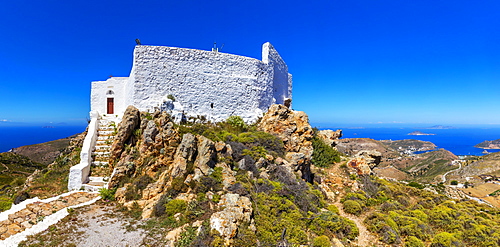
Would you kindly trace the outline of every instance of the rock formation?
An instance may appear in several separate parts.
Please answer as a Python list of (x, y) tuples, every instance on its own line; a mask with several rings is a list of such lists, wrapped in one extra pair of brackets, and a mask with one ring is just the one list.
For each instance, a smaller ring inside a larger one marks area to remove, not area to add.
[(312, 181), (312, 175), (310, 171), (310, 164), (313, 151), (312, 143), (313, 131), (308, 121), (308, 117), (304, 112), (298, 111), (294, 111), (282, 105), (275, 104), (271, 106), (265, 116), (261, 120), (258, 125), (259, 130), (275, 135), (282, 139), (287, 153), (285, 156), (290, 163), (295, 166), (295, 171), (301, 171), (303, 178), (309, 181)]
[(140, 120), (140, 113), (138, 109), (132, 106), (128, 106), (126, 110), (123, 117), (121, 122), (118, 127), (118, 133), (114, 140), (113, 144), (111, 148), (111, 159), (113, 160), (118, 158), (122, 152), (125, 144), (128, 139), (132, 136), (133, 132), (139, 124)]

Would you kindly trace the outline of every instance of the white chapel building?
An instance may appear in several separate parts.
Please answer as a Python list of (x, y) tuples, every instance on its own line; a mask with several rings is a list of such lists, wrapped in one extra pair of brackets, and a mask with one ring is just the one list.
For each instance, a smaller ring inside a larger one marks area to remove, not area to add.
[(288, 72), (288, 67), (278, 53), (270, 43), (264, 43), (262, 49), (262, 60), (222, 52), (160, 46), (138, 45), (134, 48), (133, 66), (129, 77), (112, 77), (105, 81), (92, 81), (91, 96), (91, 118), (110, 115), (121, 118), (128, 105), (133, 105), (141, 111), (147, 111), (151, 112), (157, 109), (164, 110), (172, 114), (177, 122), (183, 117), (197, 117), (202, 116), (213, 122), (222, 121), (233, 115), (241, 116), (246, 122), (253, 122), (263, 115), (273, 103), (284, 104), (292, 95), (292, 76)]
[(262, 60), (220, 52), (216, 50), (210, 51), (170, 47), (137, 45), (134, 50), (133, 66), (129, 77), (112, 77), (105, 81), (92, 81), (91, 96), (91, 118), (80, 156), (80, 163), (70, 168), (68, 190), (86, 190), (95, 191), (102, 187), (107, 187), (108, 178), (91, 176), (91, 165), (98, 166), (110, 165), (106, 158), (110, 155), (110, 141), (113, 137), (107, 132), (112, 132), (109, 122), (119, 121), (130, 104), (142, 111), (152, 112), (158, 109), (168, 111), (177, 122), (184, 118), (204, 116), (208, 120), (215, 122), (222, 121), (233, 115), (241, 116), (246, 122), (253, 122), (263, 115), (273, 103), (284, 104), (290, 103), (292, 91), (292, 78), (284, 61), (270, 43), (264, 43), (262, 50)]

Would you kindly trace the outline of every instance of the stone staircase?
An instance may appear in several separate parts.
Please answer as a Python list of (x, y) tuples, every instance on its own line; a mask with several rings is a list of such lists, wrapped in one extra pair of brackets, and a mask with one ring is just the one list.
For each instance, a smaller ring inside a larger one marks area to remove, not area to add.
[(86, 191), (97, 191), (101, 188), (107, 188), (107, 186), (111, 173), (109, 161), (111, 145), (112, 145), (114, 138), (116, 134), (116, 123), (114, 119), (102, 117), (99, 122), (99, 126), (98, 131), (96, 144), (91, 156), (92, 156), (92, 164), (90, 170), (89, 182), (83, 185)]

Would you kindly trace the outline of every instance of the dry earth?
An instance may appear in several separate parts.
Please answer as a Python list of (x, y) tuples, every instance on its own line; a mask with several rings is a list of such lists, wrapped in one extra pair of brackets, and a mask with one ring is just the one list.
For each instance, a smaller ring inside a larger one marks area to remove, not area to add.
[(118, 247), (133, 246), (148, 246), (143, 244), (145, 233), (143, 229), (138, 228), (141, 222), (135, 220), (129, 216), (123, 213), (113, 204), (109, 204), (99, 201), (97, 203), (76, 209), (61, 221), (43, 232), (29, 237), (27, 241), (21, 243), (19, 246), (67, 246), (84, 247), (91, 246), (95, 247), (106, 246), (114, 246)]

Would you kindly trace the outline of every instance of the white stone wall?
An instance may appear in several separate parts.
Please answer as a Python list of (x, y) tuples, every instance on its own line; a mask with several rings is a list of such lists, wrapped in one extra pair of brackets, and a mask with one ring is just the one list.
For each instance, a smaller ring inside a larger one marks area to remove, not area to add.
[(96, 81), (92, 82), (91, 95), (91, 112), (97, 112), (101, 115), (107, 114), (107, 98), (114, 98), (114, 113), (113, 115), (121, 117), (125, 111), (128, 105), (126, 101), (126, 87), (128, 83), (129, 79), (128, 77), (112, 77), (104, 81)]
[(246, 122), (252, 122), (261, 117), (271, 104), (276, 103), (282, 104), (286, 98), (291, 98), (292, 81), (286, 65), (281, 57), (270, 43), (265, 43), (263, 47), (262, 60), (219, 52), (160, 46), (135, 46), (133, 66), (129, 77), (114, 77), (104, 81), (93, 82), (91, 96), (91, 111), (97, 112), (101, 115), (106, 114), (106, 98), (111, 96), (106, 93), (111, 89), (114, 94), (115, 114), (121, 117), (128, 105), (133, 105), (142, 111), (153, 111), (157, 107), (161, 109), (172, 108), (172, 102), (168, 102), (167, 96), (172, 95), (176, 99), (175, 108), (170, 112), (179, 116), (182, 112), (189, 117), (203, 116), (212, 121), (223, 121), (233, 114), (243, 117)]
[[(203, 115), (213, 121), (221, 121), (232, 115), (242, 116), (248, 122), (254, 121), (264, 113), (273, 102), (282, 103), (285, 96), (289, 96), (288, 91), (289, 86), (288, 69), (279, 55), (270, 44), (266, 43), (268, 63), (252, 58), (217, 52), (182, 48), (151, 46), (136, 46), (134, 53), (134, 61), (129, 83), (133, 84), (133, 90), (128, 92), (129, 98), (134, 100), (130, 103), (141, 110), (152, 111), (154, 107), (161, 106), (169, 94), (174, 96), (176, 100), (182, 107), (186, 115), (191, 116)], [(274, 99), (273, 95), (278, 95), (280, 99)], [(273, 87), (275, 88), (277, 93), (273, 93)], [(281, 69), (276, 73), (274, 69)]]
[(283, 104), (285, 99), (290, 98), (291, 100), (292, 83), (292, 79), (291, 74), (288, 73), (288, 67), (284, 61), (273, 46), (268, 42), (263, 45), (262, 54), (262, 59), (264, 63), (268, 64), (271, 68), (272, 73), (273, 97), (275, 99), (275, 103), (279, 104)]

